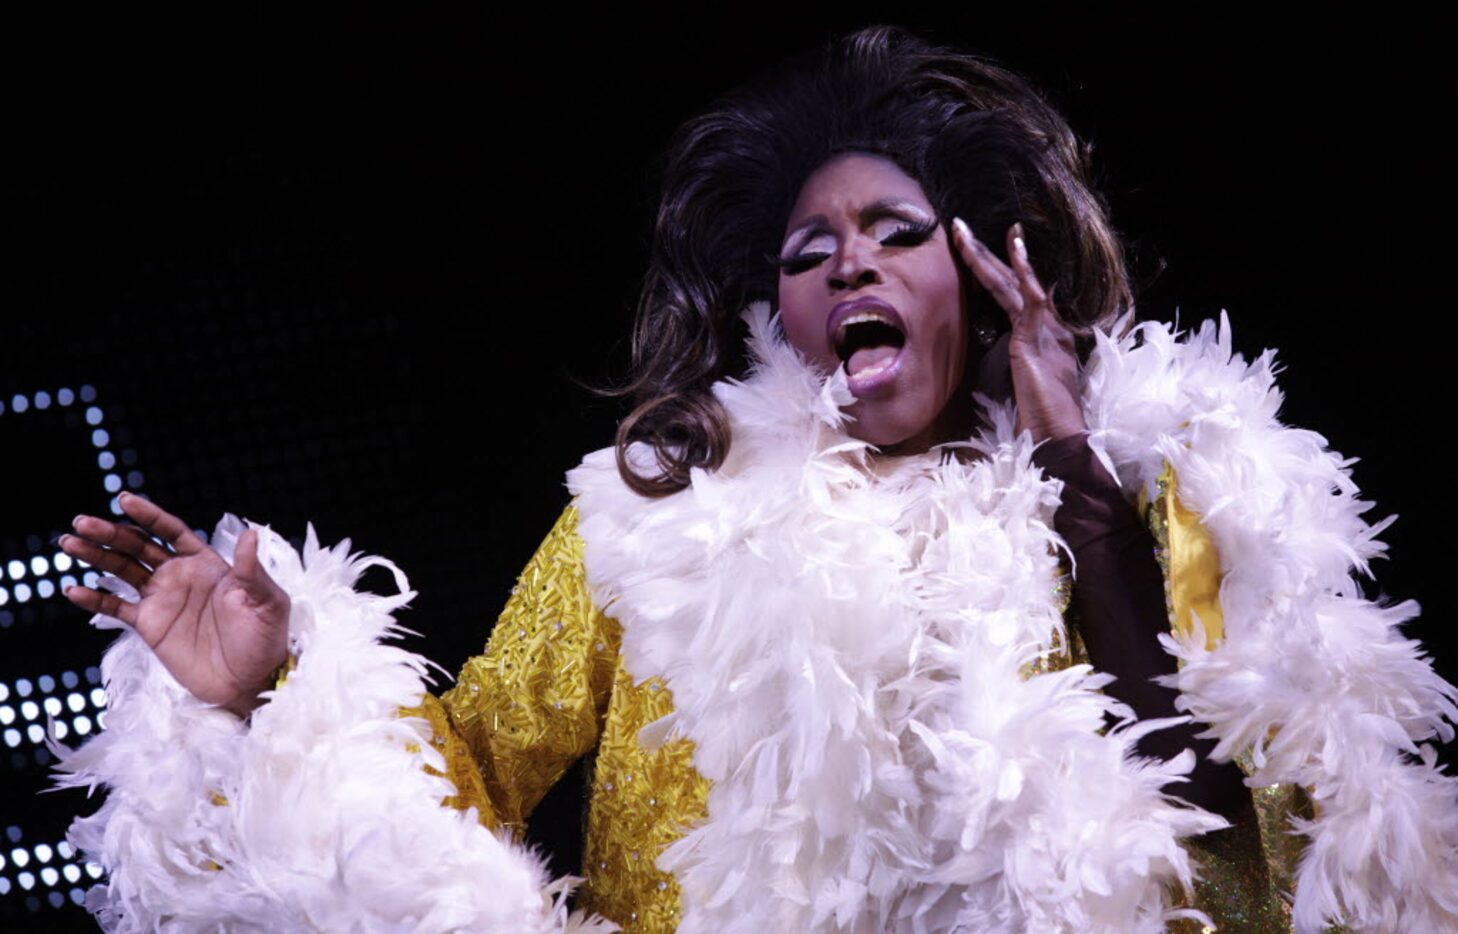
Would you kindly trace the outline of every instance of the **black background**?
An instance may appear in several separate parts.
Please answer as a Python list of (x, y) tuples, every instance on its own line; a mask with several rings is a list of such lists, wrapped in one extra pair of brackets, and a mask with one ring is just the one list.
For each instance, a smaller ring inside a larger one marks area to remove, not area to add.
[[(1363, 15), (1101, 13), (980, 4), (937, 16), (897, 15), (888, 7), (753, 11), (739, 4), (578, 18), (559, 7), (532, 25), (480, 10), (396, 5), (388, 14), (243, 10), (174, 16), (61, 9), (0, 27), (0, 231), (0, 389), (8, 406), (0, 419), (0, 561), (29, 560), (80, 511), (106, 515), (108, 497), (76, 413), (13, 413), (13, 397), (89, 385), (134, 487), (209, 531), (225, 510), (266, 522), (297, 543), (311, 520), (325, 545), (343, 539), (399, 562), (420, 594), (401, 621), (425, 636), (405, 642), (453, 671), (483, 644), (515, 576), (568, 499), (561, 477), (585, 452), (608, 444), (620, 408), (596, 401), (572, 382), (621, 375), (653, 206), (652, 164), (674, 127), (723, 91), (785, 55), (846, 29), (890, 20), (994, 57), (1034, 79), (1097, 148), (1101, 184), (1143, 270), (1162, 257), (1169, 266), (1142, 297), (1141, 316), (1194, 323), (1228, 309), (1237, 348), (1249, 356), (1278, 347), (1287, 422), (1317, 431), (1356, 463), (1354, 479), (1376, 504), (1367, 519), (1400, 513), (1368, 594), (1419, 599), (1426, 611), (1407, 631), (1427, 644), (1448, 679), (1458, 674), (1446, 627), (1444, 532), (1451, 517), (1438, 445), (1448, 432), (1451, 151), (1443, 142), (1455, 99), (1434, 23)], [(85, 670), (110, 640), (60, 597), (1, 606), (0, 681)], [(40, 796), (46, 764), (28, 744), (0, 750), (0, 852), (60, 840), (70, 816), (96, 808), (79, 790)], [(555, 851), (558, 871), (575, 869), (579, 775), (569, 775), (537, 813), (532, 838)], [(0, 926), (54, 925), (80, 912), (49, 909), (44, 886), (0, 897)]]

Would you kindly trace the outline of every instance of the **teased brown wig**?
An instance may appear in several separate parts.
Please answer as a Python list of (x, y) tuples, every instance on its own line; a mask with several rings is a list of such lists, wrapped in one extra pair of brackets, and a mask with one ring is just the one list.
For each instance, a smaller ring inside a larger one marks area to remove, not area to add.
[[(1134, 301), (1121, 242), (1109, 223), (1105, 202), (1090, 182), (1092, 145), (1079, 142), (1063, 117), (1026, 80), (984, 57), (937, 46), (898, 26), (871, 26), (786, 61), (753, 81), (718, 98), (709, 110), (677, 129), (664, 156), (661, 195), (632, 338), (632, 372), (626, 384), (594, 391), (603, 396), (629, 396), (635, 406), (617, 427), (617, 465), (627, 485), (646, 496), (668, 495), (688, 486), (690, 468), (718, 469), (731, 443), (727, 414), (710, 390), (714, 381), (745, 374), (742, 309), (759, 299), (778, 307), (778, 269), (771, 263), (802, 182), (830, 156), (849, 149), (884, 155), (920, 183), (942, 221), (962, 216), (976, 236), (1006, 260), (1004, 234), (1013, 223), (1021, 220), (1032, 261), (1044, 286), (1053, 288), (1061, 316), (1079, 337), (1079, 354), (1087, 355), (1093, 326), (1108, 328)], [(657, 476), (634, 473), (626, 449), (639, 440), (656, 450)], [(1005, 314), (983, 289), (969, 295), (970, 314), (1006, 324)]]

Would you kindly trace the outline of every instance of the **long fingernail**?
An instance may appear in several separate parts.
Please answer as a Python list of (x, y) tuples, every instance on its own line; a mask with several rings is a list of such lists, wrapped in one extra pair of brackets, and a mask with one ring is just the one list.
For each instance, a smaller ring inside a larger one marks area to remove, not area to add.
[(1028, 256), (1025, 244), (1023, 239), (1020, 235), (1014, 238), (1014, 245), (1020, 257), (1024, 262), (1028, 262)]
[(73, 520), (72, 525), (73, 529), (78, 529), (79, 523), (81, 521), (87, 517), (83, 514), (78, 514)]
[(967, 223), (959, 217), (953, 219), (953, 226), (958, 229), (961, 235), (970, 243), (976, 241)]

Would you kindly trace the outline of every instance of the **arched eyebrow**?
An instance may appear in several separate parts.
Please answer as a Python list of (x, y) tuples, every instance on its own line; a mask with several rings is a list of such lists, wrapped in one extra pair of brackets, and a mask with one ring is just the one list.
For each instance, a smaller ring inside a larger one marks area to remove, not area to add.
[[(899, 216), (910, 220), (925, 219), (926, 213), (922, 207), (914, 202), (904, 199), (891, 197), (879, 199), (862, 208), (859, 214), (860, 226), (865, 226), (878, 219), (888, 216)], [(828, 220), (824, 214), (815, 214), (803, 219), (786, 233), (782, 249), (788, 246), (792, 238), (802, 231), (813, 228), (822, 228), (828, 225)]]

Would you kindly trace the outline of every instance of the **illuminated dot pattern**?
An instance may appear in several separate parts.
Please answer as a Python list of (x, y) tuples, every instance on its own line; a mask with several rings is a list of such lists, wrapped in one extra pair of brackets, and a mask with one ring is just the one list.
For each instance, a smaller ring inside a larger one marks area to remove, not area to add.
[(45, 745), (46, 723), (50, 723), (55, 738), (73, 745), (104, 726), (106, 699), (99, 667), (91, 666), (79, 673), (68, 669), (57, 676), (43, 674), (33, 678), (22, 677), (10, 682), (0, 681), (0, 748), (30, 753), (37, 764), (46, 765), (53, 757)]
[(30, 893), (23, 903), (32, 914), (46, 908), (57, 909), (70, 905), (83, 906), (86, 889), (102, 879), (104, 872), (99, 864), (85, 859), (65, 840), (27, 843), (22, 828), (13, 824), (6, 827), (4, 841), (0, 845), (0, 896)]

